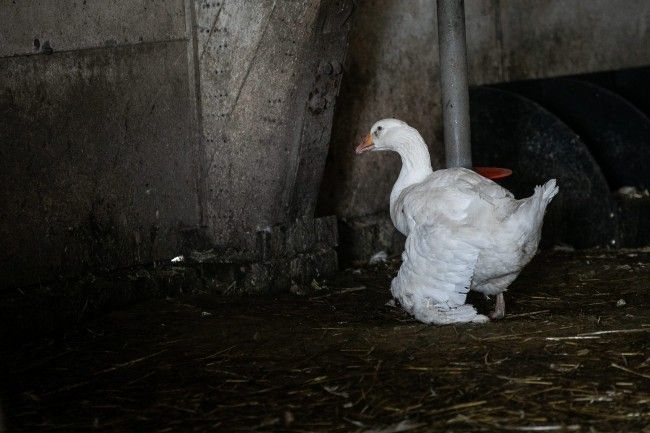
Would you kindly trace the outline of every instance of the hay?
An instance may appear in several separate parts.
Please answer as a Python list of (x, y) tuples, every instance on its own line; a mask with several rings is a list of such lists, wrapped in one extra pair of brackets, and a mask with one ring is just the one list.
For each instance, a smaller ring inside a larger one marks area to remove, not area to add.
[[(650, 422), (650, 253), (646, 252), (576, 252), (555, 251), (540, 256), (507, 293), (509, 315), (506, 320), (479, 326), (432, 327), (418, 323), (400, 309), (387, 306), (389, 283), (399, 264), (391, 260), (357, 272), (343, 272), (335, 281), (319, 282), (321, 289), (311, 297), (284, 295), (254, 298), (200, 297), (151, 302), (112, 313), (61, 339), (39, 341), (19, 348), (3, 348), (5, 409), (9, 431), (113, 431), (194, 432), (230, 431), (343, 432), (513, 431), (517, 432), (642, 431)], [(472, 300), (484, 312), (492, 307), (478, 296)], [(627, 305), (615, 306), (624, 293)]]

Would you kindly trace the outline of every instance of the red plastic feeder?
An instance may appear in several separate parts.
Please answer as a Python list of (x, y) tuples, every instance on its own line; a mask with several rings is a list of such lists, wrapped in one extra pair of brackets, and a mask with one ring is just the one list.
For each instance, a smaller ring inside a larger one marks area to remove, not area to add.
[(492, 180), (496, 180), (504, 178), (509, 176), (512, 174), (512, 170), (504, 168), (494, 167), (473, 167), (474, 171), (483, 176), (487, 178)]

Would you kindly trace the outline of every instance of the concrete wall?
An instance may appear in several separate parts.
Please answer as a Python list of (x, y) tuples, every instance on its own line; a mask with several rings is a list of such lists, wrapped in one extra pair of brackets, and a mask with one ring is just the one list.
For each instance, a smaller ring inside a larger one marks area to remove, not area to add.
[[(0, 56), (35, 54), (43, 51), (41, 47), (47, 43), (56, 52), (117, 46), (130, 44), (160, 42), (186, 39), (184, 5), (184, 0), (162, 0), (158, 1), (130, 0), (23, 0), (3, 2), (0, 17)], [(36, 47), (34, 42), (38, 38), (40, 47)]]
[(6, 285), (22, 285), (75, 274), (84, 270), (112, 268), (169, 256), (178, 250), (181, 228), (196, 226), (199, 222), (196, 172), (198, 164), (198, 151), (193, 135), (193, 119), (188, 82), (188, 61), (183, 0), (149, 1), (113, 0), (109, 2), (57, 0), (32, 1), (4, 2), (0, 6), (0, 168), (0, 201), (3, 209), (0, 215), (0, 272)]
[(315, 204), (328, 146), (335, 98), (340, 80), (352, 9), (351, 1), (321, 1), (317, 0), (285, 1), (264, 0), (255, 2), (196, 2), (197, 46), (204, 149), (206, 186), (204, 215), (211, 239), (218, 245), (236, 245), (244, 238), (243, 232), (285, 223), (299, 217), (313, 216)]
[[(319, 212), (351, 217), (384, 211), (399, 162), (393, 154), (353, 158), (352, 147), (375, 120), (389, 116), (401, 117), (420, 129), (431, 146), (435, 166), (441, 162), (435, 9), (430, 0), (101, 0), (24, 0), (0, 3), (0, 199), (0, 273), (6, 286), (34, 283), (89, 270), (108, 269), (167, 258), (187, 246), (207, 245), (228, 248), (250, 248), (251, 231), (282, 224), (289, 233), (296, 218), (310, 225), (333, 131)], [(646, 38), (650, 4), (641, 0), (541, 1), (474, 0), (467, 3), (471, 79), (474, 84), (648, 64), (650, 56)], [(352, 22), (352, 48), (345, 68), (342, 63)], [(343, 95), (336, 100), (344, 69)], [(333, 130), (334, 103), (338, 108)]]
[[(234, 249), (257, 248), (255, 230), (280, 224), (293, 234), (292, 220), (314, 225), (313, 212), (326, 156), (335, 96), (338, 90), (352, 10), (351, 0), (229, 0), (29, 0), (0, 3), (0, 190), (0, 240), (0, 274), (6, 286), (32, 284), (87, 271), (105, 270), (172, 257), (189, 248), (226, 247), (232, 256)], [(256, 250), (243, 255), (256, 256)]]
[[(420, 131), (429, 145), (434, 167), (441, 167), (443, 159), (435, 2), (428, 0), (360, 0), (350, 38), (351, 42), (334, 123), (330, 155), (322, 188), (319, 209), (323, 214), (334, 213), (348, 219), (387, 211), (390, 190), (399, 170), (399, 157), (389, 154), (374, 154), (355, 157), (353, 147), (377, 120), (387, 117), (395, 117), (405, 120)], [(471, 84), (484, 84), (529, 78), (535, 78), (623, 68), (650, 64), (650, 2), (643, 0), (469, 0), (465, 2), (470, 78)]]

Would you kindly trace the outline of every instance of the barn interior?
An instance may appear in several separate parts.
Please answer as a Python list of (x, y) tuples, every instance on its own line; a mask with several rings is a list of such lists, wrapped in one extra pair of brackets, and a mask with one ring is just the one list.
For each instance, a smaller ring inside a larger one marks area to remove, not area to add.
[[(469, 126), (473, 164), (510, 168), (513, 175), (497, 181), (520, 198), (551, 177), (561, 189), (546, 213), (539, 253), (509, 289), (507, 317), (486, 324), (434, 326), (418, 322), (391, 301), (390, 285), (399, 268), (405, 239), (392, 225), (388, 198), (402, 163), (395, 153), (354, 154), (354, 148), (379, 118), (403, 119), (423, 135), (435, 170), (446, 167), (438, 6), (435, 0), (24, 0), (0, 4), (0, 277), (0, 432), (148, 431), (153, 432), (255, 431), (318, 432), (540, 431), (637, 432), (650, 430), (650, 74), (650, 3), (644, 0), (437, 0), (462, 7), (469, 89)], [(486, 313), (494, 302), (474, 293), (469, 301)]]

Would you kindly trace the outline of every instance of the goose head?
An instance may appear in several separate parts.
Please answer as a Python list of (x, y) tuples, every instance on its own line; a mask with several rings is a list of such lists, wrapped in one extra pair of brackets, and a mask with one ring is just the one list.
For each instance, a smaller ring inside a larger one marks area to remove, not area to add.
[(410, 135), (414, 132), (419, 135), (416, 130), (408, 125), (407, 123), (397, 119), (388, 118), (376, 122), (371, 128), (370, 132), (366, 135), (361, 144), (356, 147), (356, 153), (359, 154), (369, 151), (399, 151), (399, 148), (405, 145), (404, 139), (405, 135)]
[(356, 153), (359, 154), (369, 151), (393, 151), (398, 153), (402, 159), (403, 169), (409, 172), (417, 172), (417, 176), (429, 174), (432, 172), (429, 153), (427, 146), (422, 137), (417, 130), (406, 123), (400, 120), (388, 118), (376, 122), (372, 127), (369, 134), (366, 136), (360, 145), (356, 147)]

